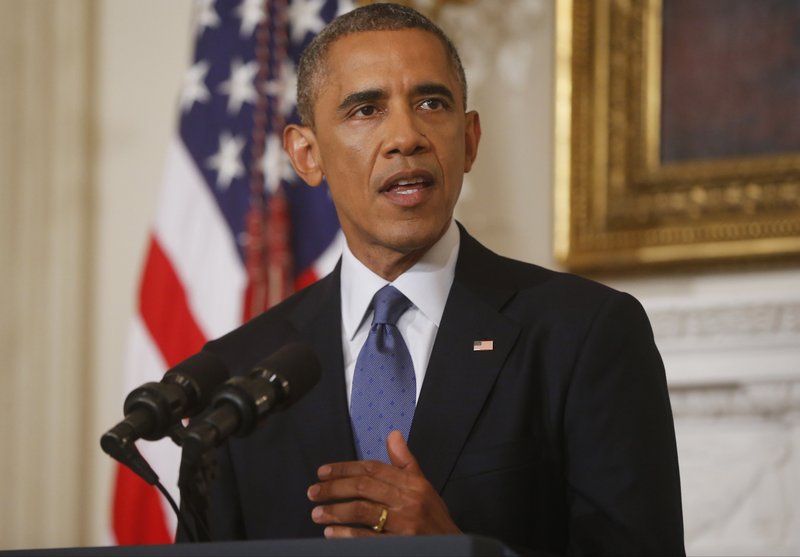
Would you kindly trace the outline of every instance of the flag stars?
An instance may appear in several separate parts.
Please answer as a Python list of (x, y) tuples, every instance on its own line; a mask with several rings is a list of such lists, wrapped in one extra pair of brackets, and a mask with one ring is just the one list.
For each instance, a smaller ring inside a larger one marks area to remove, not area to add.
[(195, 102), (203, 103), (208, 101), (210, 97), (210, 93), (205, 84), (205, 79), (211, 65), (206, 61), (198, 61), (187, 70), (184, 76), (180, 102), (181, 108), (184, 113), (191, 109)]
[(236, 9), (235, 13), (241, 19), (240, 34), (243, 37), (250, 37), (258, 24), (266, 19), (263, 0), (243, 0)]
[(335, 16), (336, 17), (343, 15), (348, 12), (354, 10), (355, 6), (352, 0), (339, 0), (337, 8), (337, 12)]
[(198, 36), (202, 35), (206, 28), (217, 28), (220, 24), (220, 19), (214, 6), (214, 0), (197, 0), (197, 11), (196, 28)]
[(218, 90), (223, 93), (229, 95), (227, 109), (228, 113), (234, 115), (239, 113), (244, 102), (255, 103), (257, 95), (254, 83), (254, 79), (258, 71), (258, 63), (254, 60), (245, 64), (239, 59), (233, 59), (231, 65), (231, 71), (230, 78), (220, 84)]
[(321, 10), (325, 0), (296, 0), (289, 5), (289, 18), (291, 26), (291, 38), (295, 43), (299, 43), (303, 41), (308, 33), (318, 33), (324, 28), (324, 22), (321, 16)]
[(245, 139), (238, 136), (234, 136), (227, 132), (222, 132), (219, 139), (219, 151), (207, 160), (207, 166), (212, 169), (217, 171), (217, 179), (216, 184), (218, 189), (227, 190), (233, 180), (244, 176), (245, 170), (244, 165), (241, 160), (241, 153), (245, 145)]
[(297, 76), (295, 68), (290, 60), (281, 64), (278, 77), (267, 82), (264, 88), (266, 93), (271, 97), (277, 98), (280, 112), (283, 116), (288, 118), (296, 105)]

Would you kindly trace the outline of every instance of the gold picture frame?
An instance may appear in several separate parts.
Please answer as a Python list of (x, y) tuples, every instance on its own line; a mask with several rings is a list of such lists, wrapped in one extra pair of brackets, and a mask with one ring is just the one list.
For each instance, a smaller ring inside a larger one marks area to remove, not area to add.
[(757, 260), (779, 258), (800, 261), (800, 153), (766, 154), (663, 162), (661, 158), (662, 14), (664, 0), (556, 0), (555, 209), (555, 256), (568, 270), (605, 271), (702, 262)]

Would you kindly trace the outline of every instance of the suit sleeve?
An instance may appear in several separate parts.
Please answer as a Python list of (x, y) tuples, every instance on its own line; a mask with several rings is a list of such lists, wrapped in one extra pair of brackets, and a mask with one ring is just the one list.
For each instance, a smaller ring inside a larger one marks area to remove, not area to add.
[(655, 344), (650, 324), (640, 304), (627, 294), (613, 293), (597, 312), (579, 349), (565, 400), (563, 423), (565, 468), (569, 514), (569, 554), (651, 554), (655, 555), (684, 554), (680, 485), (675, 435), (663, 364)]

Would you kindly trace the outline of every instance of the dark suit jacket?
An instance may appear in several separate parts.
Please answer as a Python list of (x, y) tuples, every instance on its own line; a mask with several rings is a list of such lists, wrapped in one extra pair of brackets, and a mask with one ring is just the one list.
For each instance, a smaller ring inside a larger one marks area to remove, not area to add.
[[(460, 251), (455, 274), (420, 395), (408, 441), (425, 474), (444, 499), (456, 524), (465, 532), (495, 537), (519, 550), (560, 553), (673, 554), (684, 553), (680, 489), (674, 432), (663, 366), (645, 313), (634, 298), (587, 280), (501, 257), (480, 245), (462, 229)], [(322, 528), (311, 521), (306, 489), (316, 481), (316, 470), (321, 464), (356, 459), (345, 392), (342, 350), (339, 269), (205, 348), (221, 356), (234, 374), (246, 373), (253, 365), (288, 342), (302, 339), (314, 345), (323, 364), (321, 382), (293, 407), (270, 416), (256, 433), (219, 450), (220, 475), (212, 488), (210, 516), (213, 539), (293, 538), (322, 535)], [(472, 351), (475, 340), (493, 340), (493, 351)]]

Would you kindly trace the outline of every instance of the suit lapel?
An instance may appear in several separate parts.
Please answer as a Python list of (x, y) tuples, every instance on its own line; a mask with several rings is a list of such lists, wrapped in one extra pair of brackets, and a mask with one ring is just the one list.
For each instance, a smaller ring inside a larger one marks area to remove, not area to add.
[[(409, 436), (409, 445), (427, 478), (437, 490), (441, 491), (508, 355), (519, 334), (519, 327), (499, 312), (500, 308), (515, 292), (487, 288), (484, 279), (478, 291), (472, 289), (471, 281), (478, 269), (486, 268), (487, 261), (474, 261), (481, 256), (476, 248), (484, 249), (462, 232), (462, 243), (454, 282), (450, 292), (429, 363)], [(493, 340), (493, 350), (474, 351), (473, 342), (483, 340)]]
[(316, 349), (322, 365), (322, 372), (319, 384), (297, 403), (293, 419), (299, 442), (315, 477), (318, 466), (324, 463), (356, 459), (346, 398), (341, 339), (341, 321), (339, 271), (338, 265), (336, 270), (326, 278), (314, 296), (309, 296), (293, 314), (291, 320), (294, 326)]

